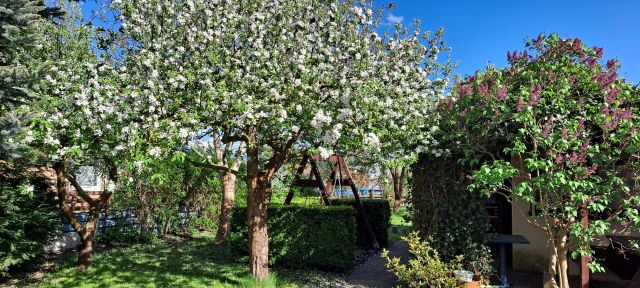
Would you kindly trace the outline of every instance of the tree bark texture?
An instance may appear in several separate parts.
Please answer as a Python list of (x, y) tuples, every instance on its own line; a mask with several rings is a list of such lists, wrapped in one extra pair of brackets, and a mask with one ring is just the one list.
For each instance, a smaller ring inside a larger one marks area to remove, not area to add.
[(258, 177), (249, 180), (248, 199), (248, 216), (250, 263), (250, 271), (255, 279), (261, 281), (267, 278), (268, 274), (268, 254), (269, 248), (268, 241), (267, 214), (269, 182), (263, 180)]
[(220, 210), (219, 223), (215, 241), (216, 244), (219, 244), (225, 241), (227, 236), (230, 231), (231, 211), (235, 203), (236, 193), (235, 194), (236, 186), (236, 175), (231, 173), (226, 172), (222, 172), (221, 175), (222, 180), (223, 192)]
[[(101, 208), (110, 200), (111, 192), (102, 192), (99, 197), (95, 198), (90, 197), (68, 173), (68, 167), (62, 161), (53, 165), (56, 172), (56, 187), (55, 191), (59, 207), (70, 222), (81, 239), (81, 248), (77, 262), (77, 267), (81, 272), (91, 266), (93, 257), (95, 236), (98, 225), (98, 221)], [(88, 204), (89, 208), (87, 224), (83, 225), (76, 217), (72, 204), (67, 201), (67, 197), (69, 194), (68, 186), (69, 182), (73, 185), (80, 199)]]
[(404, 204), (404, 180), (406, 171), (406, 167), (399, 167), (390, 169), (393, 186), (394, 198), (394, 207), (393, 205), (394, 212), (398, 212), (402, 208)]

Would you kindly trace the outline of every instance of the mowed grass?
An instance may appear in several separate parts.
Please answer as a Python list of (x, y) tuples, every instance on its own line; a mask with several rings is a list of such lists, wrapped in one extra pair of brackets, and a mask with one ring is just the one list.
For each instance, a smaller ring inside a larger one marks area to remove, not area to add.
[(402, 216), (402, 209), (400, 213), (392, 213), (390, 218), (391, 226), (389, 230), (389, 243), (392, 244), (398, 241), (400, 241), (405, 232), (410, 230), (413, 224), (409, 221), (406, 221)]
[(274, 271), (266, 281), (258, 283), (252, 280), (246, 263), (238, 262), (225, 245), (214, 245), (212, 235), (198, 235), (192, 238), (174, 242), (169, 242), (157, 240), (149, 244), (137, 244), (129, 247), (113, 249), (96, 253), (92, 267), (86, 271), (80, 272), (74, 267), (75, 255), (57, 260), (55, 270), (47, 275), (38, 283), (32, 283), (29, 287), (216, 287), (316, 287), (328, 285), (322, 282), (331, 281), (337, 277), (329, 274), (312, 271)]

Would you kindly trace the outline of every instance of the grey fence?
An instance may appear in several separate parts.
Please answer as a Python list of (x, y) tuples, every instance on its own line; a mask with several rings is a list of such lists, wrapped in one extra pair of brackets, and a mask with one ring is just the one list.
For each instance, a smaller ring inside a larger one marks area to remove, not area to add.
[[(135, 210), (132, 209), (128, 210), (114, 210), (107, 213), (101, 213), (97, 222), (98, 226), (96, 233), (98, 235), (103, 233), (109, 229), (116, 229), (120, 231), (136, 231), (140, 229), (140, 220)], [(178, 213), (178, 221), (181, 228), (185, 228), (197, 215), (197, 213), (184, 210)], [(62, 228), (62, 233), (75, 232), (73, 225), (65, 219), (63, 219)], [(88, 221), (89, 215), (85, 212), (75, 214), (77, 220), (84, 226)], [(159, 234), (161, 230), (161, 224), (155, 224), (150, 231), (154, 231)]]

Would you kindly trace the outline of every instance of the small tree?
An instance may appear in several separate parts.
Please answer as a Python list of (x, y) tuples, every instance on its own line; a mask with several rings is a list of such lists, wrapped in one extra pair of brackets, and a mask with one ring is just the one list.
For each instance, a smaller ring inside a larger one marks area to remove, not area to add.
[(219, 219), (215, 242), (217, 244), (223, 243), (226, 239), (231, 227), (231, 223), (232, 209), (236, 200), (236, 196), (237, 174), (227, 171), (220, 171), (219, 167), (225, 167), (232, 171), (238, 171), (242, 163), (245, 147), (244, 141), (237, 142), (233, 141), (222, 142), (223, 135), (229, 133), (202, 133), (201, 138), (210, 137), (212, 141), (209, 143), (203, 141), (199, 141), (192, 143), (191, 147), (198, 156), (206, 161), (191, 160), (192, 164), (202, 167), (211, 168), (219, 173), (221, 184), (222, 182), (222, 195), (220, 203)]
[[(57, 6), (62, 7), (67, 14), (45, 29), (46, 42), (40, 52), (52, 62), (49, 70), (43, 80), (39, 82), (38, 96), (41, 100), (26, 108), (25, 113), (32, 113), (31, 128), (23, 134), (22, 141), (40, 150), (41, 162), (51, 166), (56, 171), (57, 187), (55, 191), (59, 206), (80, 236), (82, 245), (78, 261), (78, 269), (85, 269), (92, 264), (93, 244), (99, 213), (105, 209), (120, 179), (120, 165), (127, 164), (141, 137), (153, 139), (153, 137), (143, 134), (147, 120), (154, 117), (133, 112), (141, 110), (137, 106), (147, 104), (121, 87), (121, 72), (112, 65), (107, 53), (101, 54), (94, 50), (95, 30), (84, 23), (77, 3), (64, 1), (60, 1)], [(81, 165), (92, 165), (108, 179), (103, 192), (97, 196), (89, 195), (78, 182), (74, 176)], [(66, 200), (69, 195), (68, 186), (69, 181), (79, 197), (89, 206), (88, 222), (84, 226), (77, 220), (72, 205)]]
[[(589, 256), (593, 253), (588, 243), (595, 237), (606, 233), (612, 221), (621, 221), (636, 229), (640, 221), (636, 207), (639, 203), (637, 177), (640, 143), (638, 93), (617, 75), (618, 63), (614, 59), (600, 65), (603, 54), (602, 48), (585, 46), (579, 39), (561, 39), (557, 35), (541, 36), (527, 43), (528, 51), (508, 53), (510, 66), (500, 70), (490, 68), (458, 83), (453, 98), (441, 102), (440, 109), (446, 117), (443, 134), (450, 138), (444, 142), (461, 146), (466, 156), (463, 160), (483, 164), (473, 175), (473, 182), (468, 189), (487, 195), (493, 193), (504, 196), (510, 201), (517, 199), (533, 204), (534, 217), (524, 217), (534, 226), (544, 231), (553, 252), (550, 256), (549, 269), (554, 287), (569, 287), (567, 271), (569, 251), (574, 256)], [(587, 212), (598, 216), (586, 226), (580, 222), (581, 214)], [(603, 269), (594, 260), (588, 264), (593, 272)]]
[[(130, 59), (132, 79), (137, 79), (138, 90), (159, 101), (161, 110), (174, 106), (178, 112), (173, 125), (185, 129), (181, 135), (188, 141), (191, 133), (211, 128), (226, 132), (220, 136), (223, 143), (242, 141), (246, 146), (246, 173), (211, 162), (210, 167), (237, 175), (245, 181), (248, 189), (249, 259), (251, 272), (256, 279), (266, 279), (268, 272), (267, 208), (271, 192), (271, 181), (274, 175), (296, 150), (314, 150), (328, 157), (332, 148), (348, 151), (365, 147), (374, 150), (380, 149), (380, 137), (395, 122), (406, 117), (422, 117), (432, 111), (432, 102), (447, 81), (429, 78), (436, 74), (435, 61), (429, 56), (438, 53), (437, 47), (423, 46), (419, 30), (398, 29), (395, 34), (379, 36), (377, 25), (381, 15), (371, 10), (372, 4), (365, 1), (186, 1), (182, 2), (116, 1), (114, 7), (121, 12), (125, 32), (135, 44)], [(438, 35), (422, 35), (428, 40)]]

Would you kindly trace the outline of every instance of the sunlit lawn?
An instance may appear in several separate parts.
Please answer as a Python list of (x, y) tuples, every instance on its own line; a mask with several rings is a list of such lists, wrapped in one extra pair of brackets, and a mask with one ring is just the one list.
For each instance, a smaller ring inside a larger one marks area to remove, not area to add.
[(172, 243), (158, 240), (150, 244), (138, 244), (129, 247), (112, 249), (108, 251), (99, 252), (95, 255), (94, 264), (91, 268), (83, 273), (78, 272), (74, 266), (75, 255), (57, 261), (55, 270), (44, 277), (40, 283), (33, 284), (29, 287), (294, 287), (307, 286), (312, 287), (323, 286), (337, 276), (330, 274), (311, 271), (297, 271), (275, 270), (274, 276), (263, 283), (258, 284), (252, 281), (246, 264), (235, 261), (228, 248), (214, 245), (212, 237), (208, 235), (199, 235), (194, 238)]
[(389, 245), (401, 240), (400, 237), (403, 236), (404, 231), (408, 231), (411, 227), (412, 223), (407, 221), (402, 217), (400, 213), (392, 213), (390, 221), (391, 222), (391, 226), (389, 230)]

